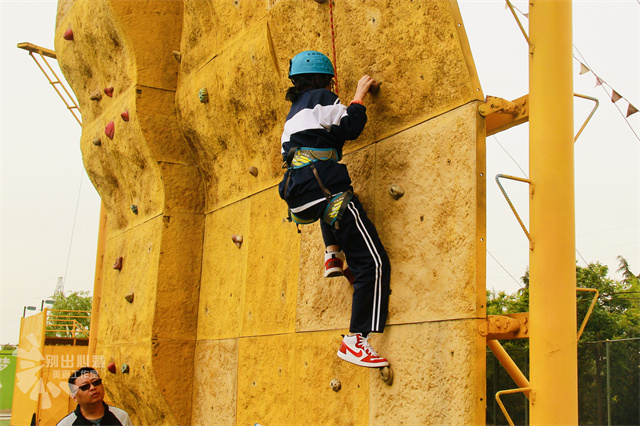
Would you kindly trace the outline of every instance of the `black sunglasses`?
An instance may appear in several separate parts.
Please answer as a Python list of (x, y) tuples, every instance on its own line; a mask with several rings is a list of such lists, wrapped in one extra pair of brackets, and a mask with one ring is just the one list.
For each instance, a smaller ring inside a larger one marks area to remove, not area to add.
[(78, 386), (79, 390), (85, 391), (89, 390), (92, 385), (95, 389), (96, 388), (102, 384), (102, 379), (98, 379), (90, 383), (85, 384), (81, 386)]

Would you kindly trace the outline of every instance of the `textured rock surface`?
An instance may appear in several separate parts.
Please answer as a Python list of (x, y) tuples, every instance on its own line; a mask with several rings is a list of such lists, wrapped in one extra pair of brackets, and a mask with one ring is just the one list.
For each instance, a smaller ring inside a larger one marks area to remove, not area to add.
[[(106, 382), (113, 402), (129, 411), (137, 424), (255, 424), (306, 425), (465, 424), (484, 423), (484, 342), (476, 331), (478, 318), (484, 317), (484, 123), (475, 110), (482, 96), (456, 4), (447, 0), (341, 0), (320, 3), (310, 0), (217, 0), (181, 1), (59, 0), (55, 45), (61, 67), (77, 96), (83, 115), (81, 146), (85, 167), (105, 206), (109, 225), (104, 252), (102, 283), (97, 351), (109, 362), (130, 364), (132, 373), (107, 376)], [(300, 229), (285, 221), (286, 209), (276, 190), (282, 175), (279, 139), (288, 107), (285, 97), (289, 59), (298, 51), (316, 49), (333, 57), (335, 51), (339, 96), (347, 104), (361, 75), (367, 73), (382, 83), (379, 93), (366, 99), (369, 122), (360, 138), (345, 145), (345, 157), (358, 195), (377, 227), (392, 264), (390, 311), (386, 333), (374, 337), (373, 345), (393, 363), (396, 381), (390, 388), (379, 379), (379, 372), (345, 363), (334, 356), (349, 323), (352, 290), (345, 278), (322, 279), (323, 247), (318, 223)], [(391, 185), (401, 185), (406, 195), (396, 200), (388, 192)], [(113, 95), (91, 100), (91, 94), (113, 86)], [(108, 122), (114, 121), (114, 139), (103, 136)], [(119, 255), (125, 259), (121, 271), (110, 267)], [(61, 35), (72, 27), (75, 39), (67, 42)], [(336, 378), (343, 387), (336, 393), (329, 385)], [(209, 101), (202, 102), (198, 93), (206, 87)], [(234, 234), (244, 237), (240, 247), (231, 240)], [(123, 297), (134, 291), (133, 304)], [(118, 116), (128, 110), (127, 123)]]
[[(394, 383), (390, 388), (375, 377), (371, 377), (370, 409), (370, 424), (419, 425), (443, 424), (458, 425), (477, 424), (476, 405), (480, 404), (484, 411), (484, 404), (475, 397), (474, 372), (469, 368), (476, 363), (476, 347), (468, 343), (476, 340), (476, 320), (456, 321), (432, 322), (391, 327), (376, 342), (381, 352), (388, 356), (395, 373)], [(372, 376), (377, 375), (377, 371), (371, 371)]]
[[(335, 356), (335, 348), (339, 347), (341, 336), (333, 332), (314, 332), (240, 339), (239, 347), (238, 378), (237, 424), (309, 424), (335, 425), (354, 424), (368, 424), (369, 370), (345, 364)], [(333, 378), (338, 378), (344, 387), (338, 392), (334, 392), (329, 385)]]

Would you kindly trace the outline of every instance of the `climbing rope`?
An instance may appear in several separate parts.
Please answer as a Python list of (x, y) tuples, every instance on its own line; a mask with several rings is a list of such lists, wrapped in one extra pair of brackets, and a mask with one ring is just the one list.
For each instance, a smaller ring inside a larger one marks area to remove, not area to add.
[(334, 75), (335, 87), (335, 93), (339, 96), (338, 80), (337, 67), (336, 55), (335, 40), (334, 26), (333, 11), (333, 6), (334, 0), (329, 0), (330, 19), (331, 27), (332, 44), (333, 54)]

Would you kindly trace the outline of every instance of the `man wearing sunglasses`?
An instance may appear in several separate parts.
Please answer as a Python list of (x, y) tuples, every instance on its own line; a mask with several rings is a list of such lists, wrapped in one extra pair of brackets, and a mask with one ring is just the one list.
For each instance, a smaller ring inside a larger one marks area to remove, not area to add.
[(133, 425), (128, 415), (124, 410), (108, 405), (103, 401), (105, 392), (102, 384), (102, 380), (99, 376), (96, 370), (90, 367), (82, 367), (71, 375), (68, 381), (72, 397), (78, 404), (77, 408), (58, 423), (57, 426), (62, 426), (85, 425), (91, 426), (95, 425), (102, 426), (112, 425), (133, 426)]

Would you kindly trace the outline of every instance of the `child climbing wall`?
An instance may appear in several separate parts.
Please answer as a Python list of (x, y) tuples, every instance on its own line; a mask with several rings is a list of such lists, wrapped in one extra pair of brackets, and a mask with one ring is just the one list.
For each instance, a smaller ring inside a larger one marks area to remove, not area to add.
[(341, 248), (344, 253), (354, 277), (350, 332), (343, 340), (337, 355), (343, 360), (365, 367), (381, 367), (389, 365), (388, 361), (376, 353), (369, 343), (369, 332), (383, 332), (387, 317), (390, 273), (389, 259), (376, 230), (353, 190), (347, 167), (339, 162), (345, 141), (356, 139), (363, 130), (367, 120), (364, 98), (374, 80), (366, 74), (358, 82), (355, 95), (348, 107), (341, 104), (337, 96), (331, 90), (334, 68), (328, 57), (317, 51), (303, 51), (291, 59), (289, 77), (294, 85), (287, 91), (287, 99), (293, 103), (284, 127), (281, 153), (288, 169), (279, 187), (281, 197), (289, 204), (291, 218), (298, 224), (310, 224), (321, 218), (321, 229), (327, 251), (325, 257), (325, 276), (333, 275), (335, 270), (342, 271)]

